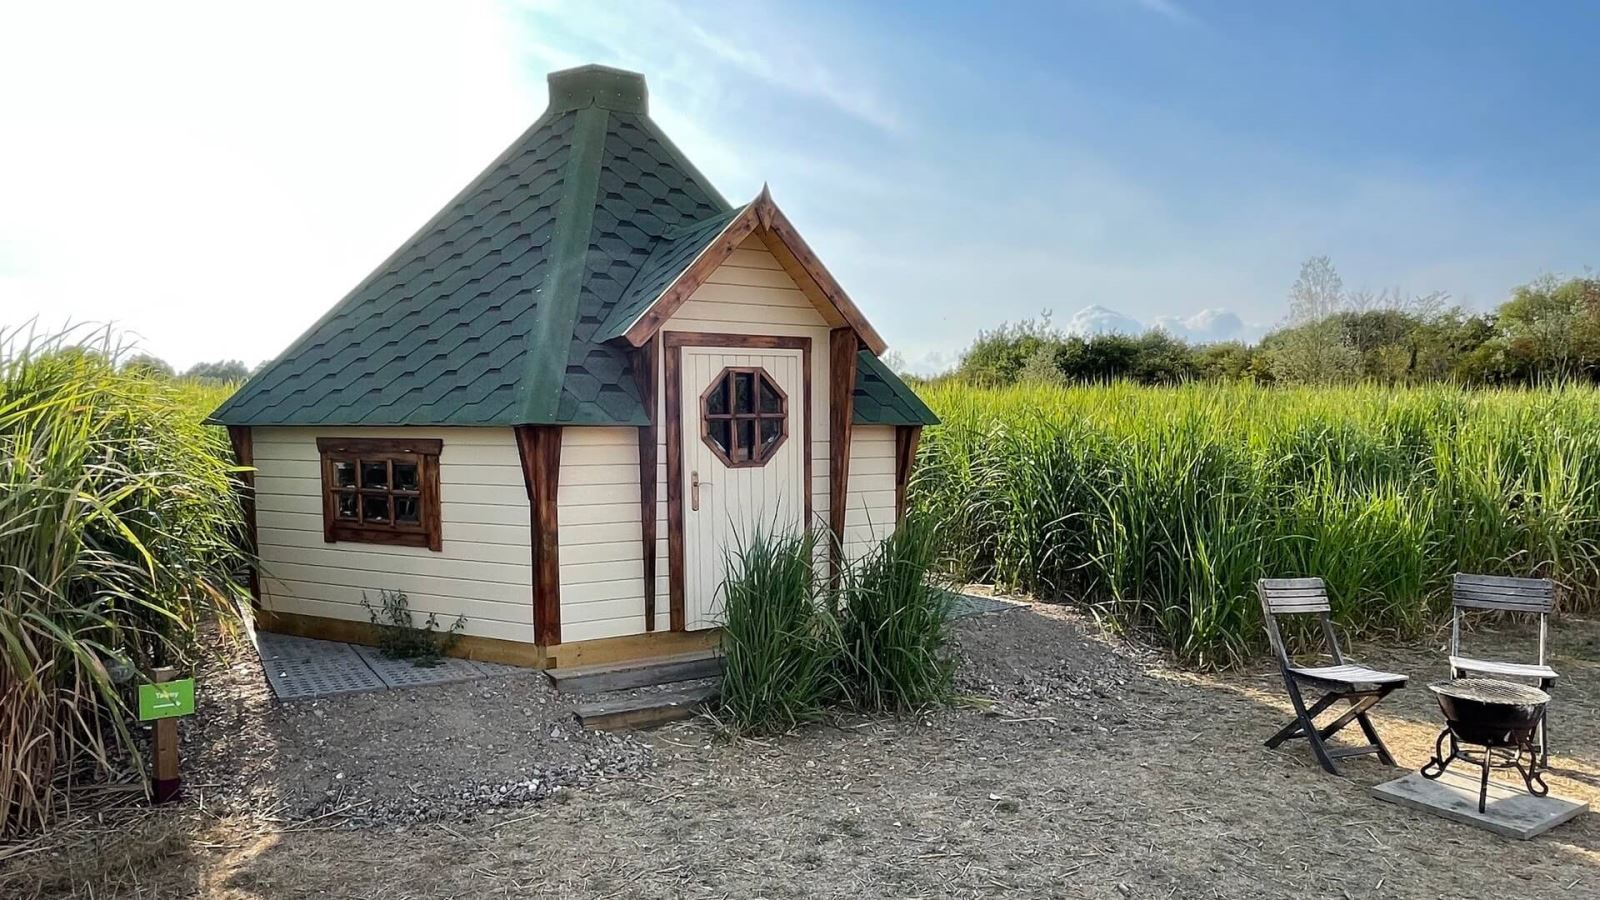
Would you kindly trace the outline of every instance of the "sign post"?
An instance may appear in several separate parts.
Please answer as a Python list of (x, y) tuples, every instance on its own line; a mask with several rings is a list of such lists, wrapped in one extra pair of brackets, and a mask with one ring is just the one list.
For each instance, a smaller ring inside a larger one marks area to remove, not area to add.
[(194, 706), (194, 683), (192, 678), (174, 680), (175, 669), (171, 667), (159, 667), (152, 672), (152, 683), (141, 685), (139, 689), (139, 712), (141, 721), (153, 721), (154, 773), (153, 800), (157, 803), (165, 803), (177, 798), (181, 792), (177, 724), (176, 717), (192, 714)]

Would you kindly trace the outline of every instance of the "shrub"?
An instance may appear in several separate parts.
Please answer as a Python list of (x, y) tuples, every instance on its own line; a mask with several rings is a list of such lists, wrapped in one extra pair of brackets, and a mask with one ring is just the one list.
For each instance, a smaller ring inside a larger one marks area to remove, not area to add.
[(247, 561), (237, 543), (243, 521), (226, 434), (201, 424), (202, 415), (220, 398), (184, 384), (115, 369), (112, 337), (104, 331), (81, 341), (72, 333), (43, 338), (0, 333), (0, 810), (0, 834), (42, 826), (50, 816), (56, 777), (88, 762), (106, 771), (120, 751), (136, 760), (126, 688), (134, 673), (157, 665), (190, 668), (200, 652), (195, 629), (213, 616), (225, 626), (235, 623), (243, 593), (232, 577)]
[(832, 668), (838, 654), (838, 632), (826, 602), (825, 581), (815, 570), (819, 540), (814, 531), (782, 536), (758, 526), (729, 553), (724, 584), (722, 644), (724, 671), (720, 694), (720, 713), (729, 729), (740, 733), (782, 731), (820, 716), (838, 687)]
[(422, 627), (415, 625), (407, 596), (403, 591), (380, 590), (380, 609), (373, 606), (363, 593), (362, 605), (368, 611), (371, 623), (378, 629), (380, 650), (387, 657), (398, 660), (409, 660), (417, 667), (437, 666), (457, 641), (466, 623), (465, 616), (458, 616), (449, 629), (440, 632), (437, 613), (429, 612)]
[(922, 708), (948, 699), (955, 665), (950, 653), (952, 594), (929, 579), (938, 546), (931, 518), (912, 517), (842, 574), (839, 607), (841, 641), (840, 682), (848, 701), (862, 710), (902, 712)]

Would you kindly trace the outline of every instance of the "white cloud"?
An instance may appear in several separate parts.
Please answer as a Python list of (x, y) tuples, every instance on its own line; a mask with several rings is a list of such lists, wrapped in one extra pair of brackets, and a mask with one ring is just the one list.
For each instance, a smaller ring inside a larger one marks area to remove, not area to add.
[(1266, 332), (1267, 326), (1257, 323), (1247, 323), (1234, 311), (1224, 308), (1208, 308), (1187, 317), (1167, 315), (1157, 317), (1151, 326), (1192, 343), (1213, 343), (1225, 341), (1253, 342), (1260, 339)]
[(1138, 335), (1144, 333), (1147, 329), (1141, 322), (1127, 315), (1100, 305), (1092, 305), (1079, 310), (1061, 326), (1062, 331), (1068, 335), (1086, 338), (1111, 334)]

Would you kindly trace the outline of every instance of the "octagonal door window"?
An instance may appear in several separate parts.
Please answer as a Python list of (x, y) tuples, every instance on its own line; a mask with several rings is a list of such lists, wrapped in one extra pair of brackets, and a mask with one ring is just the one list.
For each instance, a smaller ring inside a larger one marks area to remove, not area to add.
[(731, 467), (763, 466), (784, 442), (788, 435), (787, 396), (770, 375), (760, 367), (728, 367), (721, 372), (701, 397), (702, 439), (724, 463)]

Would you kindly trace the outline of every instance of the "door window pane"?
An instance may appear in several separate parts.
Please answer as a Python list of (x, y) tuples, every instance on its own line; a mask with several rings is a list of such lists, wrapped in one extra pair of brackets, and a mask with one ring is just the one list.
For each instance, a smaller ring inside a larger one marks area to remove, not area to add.
[(747, 372), (735, 372), (734, 376), (734, 413), (748, 413), (753, 412), (753, 386), (754, 374)]
[(711, 420), (708, 425), (708, 436), (715, 448), (726, 454), (730, 453), (730, 419)]
[(782, 399), (773, 384), (763, 376), (760, 382), (760, 412), (765, 413), (777, 413), (781, 411), (782, 405)]
[(761, 454), (763, 458), (772, 451), (782, 435), (782, 420), (777, 418), (765, 418), (760, 420), (761, 442)]

